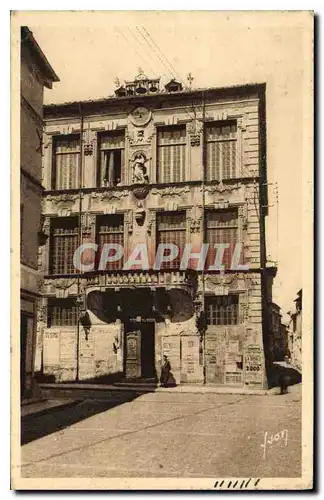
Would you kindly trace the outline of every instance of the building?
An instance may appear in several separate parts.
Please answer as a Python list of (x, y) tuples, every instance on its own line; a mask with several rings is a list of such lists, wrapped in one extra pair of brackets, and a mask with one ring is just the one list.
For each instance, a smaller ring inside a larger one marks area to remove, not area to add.
[[(43, 376), (56, 381), (105, 380), (110, 376), (131, 379), (153, 379), (159, 376), (163, 355), (169, 356), (174, 383), (203, 383), (260, 389), (267, 386), (269, 316), (272, 282), (276, 269), (267, 266), (265, 243), (265, 218), (267, 213), (265, 83), (199, 90), (184, 89), (181, 83), (173, 80), (163, 88), (159, 79), (151, 79), (140, 73), (135, 79), (118, 85), (115, 96), (102, 99), (45, 105), (43, 230), (48, 238), (41, 255), (44, 277), (42, 302), (39, 313), (37, 369)], [(188, 259), (185, 244), (191, 244), (191, 252), (199, 253), (203, 242), (210, 244), (205, 267), (200, 266), (197, 258)], [(181, 248), (178, 256), (164, 253), (161, 266), (155, 264), (158, 245), (172, 243)], [(88, 245), (82, 254), (83, 272), (75, 268), (72, 256), (81, 243)], [(103, 265), (104, 245), (115, 245), (107, 265)], [(142, 249), (138, 259), (143, 265), (130, 265), (133, 249)], [(224, 244), (223, 251), (216, 255), (215, 244)]]
[(41, 275), (38, 269), (38, 246), (42, 243), (41, 224), (42, 175), (42, 147), (43, 125), (43, 87), (52, 88), (52, 83), (59, 80), (36, 41), (28, 27), (21, 27), (21, 135), (20, 168), (21, 173), (20, 182), (21, 197), (20, 203), (21, 287), (21, 367), (21, 395), (23, 399), (33, 393), (33, 373), (36, 331), (36, 313)]
[(290, 321), (288, 327), (288, 346), (291, 356), (292, 361), (297, 368), (301, 371), (302, 369), (302, 289), (297, 292), (297, 297), (294, 301), (295, 303), (295, 312), (290, 313)]

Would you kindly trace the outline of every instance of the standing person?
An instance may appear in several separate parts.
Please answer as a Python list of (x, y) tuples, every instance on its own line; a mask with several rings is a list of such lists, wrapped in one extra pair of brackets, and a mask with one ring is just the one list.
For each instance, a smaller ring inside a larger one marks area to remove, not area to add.
[[(279, 381), (280, 389), (281, 394), (285, 394), (288, 393), (288, 388), (290, 381), (290, 377), (288, 373), (287, 372), (286, 366), (282, 367), (281, 368), (281, 372), (279, 377)], [(284, 360), (285, 365), (289, 364), (289, 357), (286, 353)]]
[(164, 360), (161, 370), (160, 384), (162, 387), (166, 387), (168, 382), (169, 375), (171, 368), (170, 362), (169, 361), (167, 357), (167, 355), (165, 355), (163, 356)]

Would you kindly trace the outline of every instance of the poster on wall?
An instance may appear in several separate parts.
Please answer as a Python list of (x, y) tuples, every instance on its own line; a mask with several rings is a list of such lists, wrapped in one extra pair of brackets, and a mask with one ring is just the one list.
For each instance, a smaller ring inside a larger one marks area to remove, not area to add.
[(195, 373), (199, 367), (199, 338), (196, 336), (185, 337), (185, 336), (181, 338), (181, 370), (182, 374), (187, 376), (187, 378), (193, 377)]
[(180, 336), (167, 336), (162, 338), (162, 356), (166, 354), (168, 358), (171, 365), (171, 371), (180, 371)]
[(43, 341), (43, 360), (44, 366), (55, 365), (59, 365), (60, 353), (60, 331), (45, 331)]
[(243, 381), (243, 374), (242, 369), (238, 363), (241, 359), (239, 352), (239, 343), (236, 339), (235, 341), (230, 341), (226, 342), (225, 357), (225, 384), (230, 385), (242, 385)]
[(245, 348), (244, 355), (244, 379), (245, 385), (250, 385), (254, 387), (258, 387), (262, 388), (263, 382), (263, 366), (262, 351), (260, 345), (250, 345)]
[(77, 348), (76, 342), (77, 338), (76, 331), (72, 330), (62, 332), (60, 344), (60, 362), (64, 362), (64, 366), (67, 368), (74, 367), (76, 363), (76, 346)]

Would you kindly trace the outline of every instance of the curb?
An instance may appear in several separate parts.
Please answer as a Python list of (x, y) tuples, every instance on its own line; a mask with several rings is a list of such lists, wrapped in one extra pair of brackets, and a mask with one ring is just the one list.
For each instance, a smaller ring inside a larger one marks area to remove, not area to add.
[(73, 406), (81, 401), (79, 399), (71, 401), (65, 402), (62, 399), (62, 403), (54, 406), (50, 406), (42, 409), (36, 410), (35, 412), (24, 415), (21, 415), (21, 419), (23, 420), (37, 416), (43, 415), (50, 412), (54, 412), (62, 409), (63, 408), (67, 408)]

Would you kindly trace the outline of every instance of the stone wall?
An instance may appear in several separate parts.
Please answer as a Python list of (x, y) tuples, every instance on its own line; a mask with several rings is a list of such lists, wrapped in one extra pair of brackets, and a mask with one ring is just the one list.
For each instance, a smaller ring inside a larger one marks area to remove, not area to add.
[[(79, 336), (79, 380), (88, 380), (122, 372), (123, 368), (122, 347), (122, 326), (119, 322), (105, 325), (93, 325), (87, 336), (83, 326), (80, 327)], [(50, 328), (45, 328), (43, 334), (43, 375), (53, 375), (56, 382), (71, 381), (76, 380), (77, 372), (77, 347), (78, 335), (76, 327), (54, 327)]]

